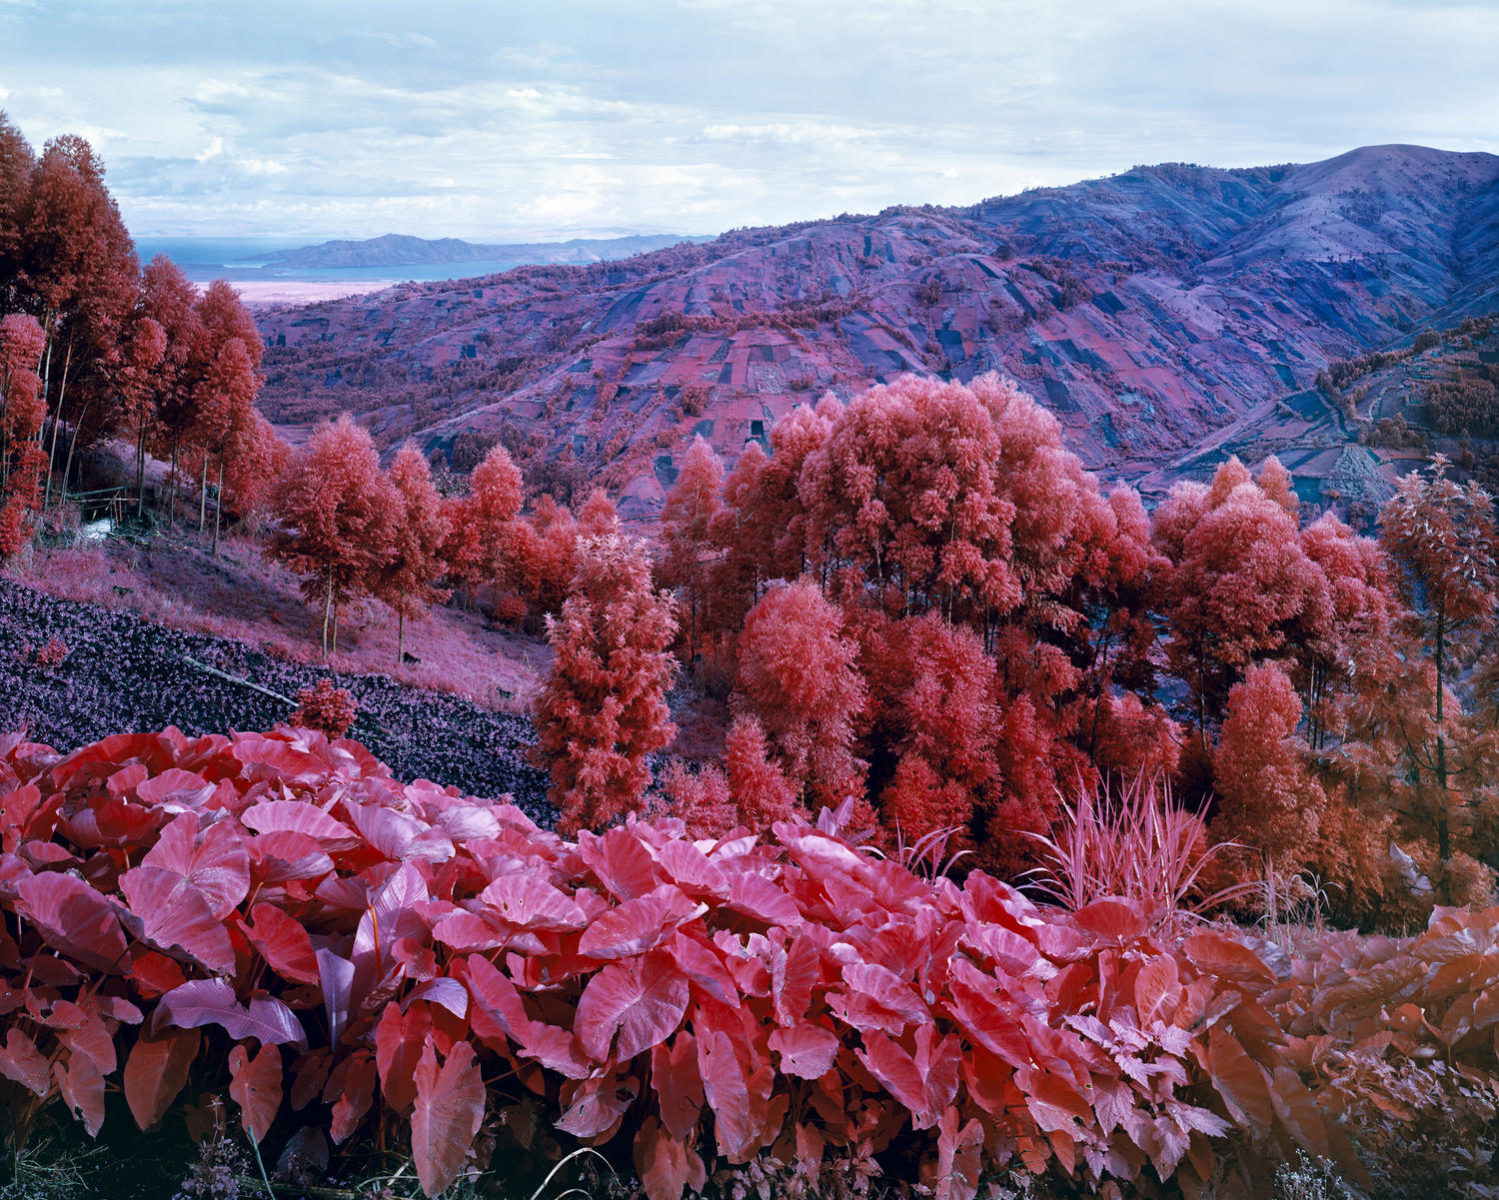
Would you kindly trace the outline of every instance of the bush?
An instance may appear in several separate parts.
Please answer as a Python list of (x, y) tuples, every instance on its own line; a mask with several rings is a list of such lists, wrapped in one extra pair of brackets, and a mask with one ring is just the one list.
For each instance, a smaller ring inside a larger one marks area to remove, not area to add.
[(297, 695), (298, 707), (291, 715), (288, 722), (293, 726), (321, 732), (332, 738), (342, 738), (354, 724), (358, 708), (348, 690), (334, 687), (330, 679), (322, 678), (313, 686), (300, 690)]
[(829, 1161), (879, 1158), (945, 1200), (973, 1200), (981, 1171), (1009, 1166), (1089, 1181), (1157, 1176), (1200, 1187), (1223, 1155), (1243, 1154), (1260, 1167), (1300, 1147), (1367, 1183), (1343, 1131), (1341, 1084), (1355, 1068), (1405, 1087), (1404, 1066), (1436, 1054), (1479, 1081), (1493, 1076), (1495, 1007), (1483, 999), (1499, 980), (1499, 913), (1443, 912), (1421, 939), (1363, 942), (1340, 934), (1276, 972), (1241, 934), (1205, 926), (1178, 940), (1153, 931), (1137, 905), (1106, 897), (1071, 914), (1042, 909), (984, 873), (930, 880), (848, 845), (835, 815), (777, 824), (771, 835), (693, 842), (679, 822), (637, 823), (568, 841), (538, 828), (513, 806), (476, 801), (424, 782), (402, 786), (356, 743), (285, 729), (189, 739), (176, 732), (117, 736), (65, 756), (12, 735), (0, 747), (0, 906), (5, 932), (0, 981), (15, 1001), (0, 1052), (1, 1100), (17, 1146), (42, 1106), (59, 1099), (94, 1134), (105, 1120), (105, 1086), (117, 1086), (142, 1129), (161, 1119), (187, 1083), (227, 1082), (239, 1118), (267, 1150), (308, 1125), (343, 1143), (377, 1114), (384, 1128), (408, 1123), (417, 1178), (430, 1196), (498, 1150), (478, 1133), (488, 1113), (512, 1150), (529, 1154), (543, 1127), (591, 1144), (626, 1143), (651, 1200), (701, 1189), (715, 1157), (742, 1164), (766, 1152), (812, 1177)]

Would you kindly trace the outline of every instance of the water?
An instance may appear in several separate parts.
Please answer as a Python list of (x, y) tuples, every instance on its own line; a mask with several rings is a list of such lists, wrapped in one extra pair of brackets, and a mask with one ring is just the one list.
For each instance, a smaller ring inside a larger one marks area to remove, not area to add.
[(137, 238), (136, 250), (143, 264), (164, 252), (196, 283), (224, 279), (234, 282), (275, 281), (339, 282), (368, 280), (391, 281), (446, 281), (501, 273), (534, 260), (521, 257), (505, 260), (482, 260), (467, 262), (443, 262), (371, 267), (312, 267), (300, 268), (254, 262), (257, 257), (319, 243), (328, 239), (222, 238), (184, 237), (178, 238)]

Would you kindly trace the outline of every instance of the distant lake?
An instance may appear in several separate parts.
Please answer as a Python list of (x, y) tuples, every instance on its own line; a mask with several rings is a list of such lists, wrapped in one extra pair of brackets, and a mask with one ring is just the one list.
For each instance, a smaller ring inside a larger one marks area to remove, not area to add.
[(295, 280), (336, 282), (361, 280), (418, 281), (442, 281), (496, 274), (523, 264), (521, 259), (444, 263), (411, 264), (399, 266), (338, 268), (332, 267), (302, 268), (262, 265), (249, 261), (257, 257), (314, 244), (319, 239), (223, 238), (138, 238), (135, 246), (143, 264), (162, 252), (180, 266), (189, 279), (200, 283), (222, 278), (237, 283), (276, 280)]

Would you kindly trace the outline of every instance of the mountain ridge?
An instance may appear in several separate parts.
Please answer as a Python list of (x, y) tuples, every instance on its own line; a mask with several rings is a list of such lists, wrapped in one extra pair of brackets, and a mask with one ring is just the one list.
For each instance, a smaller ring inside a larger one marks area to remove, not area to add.
[(306, 421), (345, 407), (359, 414), (386, 445), (413, 434), (430, 450), (448, 449), (461, 434), (502, 439), (539, 463), (561, 458), (617, 490), (631, 516), (650, 518), (694, 433), (703, 433), (729, 461), (794, 405), (914, 370), (965, 380), (990, 369), (1013, 376), (1057, 415), (1084, 461), (1113, 479), (1155, 480), (1162, 465), (1270, 403), (1305, 393), (1327, 362), (1410, 340), (1416, 330), (1499, 308), (1499, 156), (1394, 145), (1361, 148), (1319, 163), (1241, 169), (1164, 164), (956, 208), (902, 206), (874, 214), (731, 232), (703, 245), (680, 246), (605, 265), (540, 267), (260, 315), (268, 343), (266, 406), (280, 422)]
[(584, 263), (629, 257), (683, 242), (703, 239), (677, 235), (627, 235), (605, 238), (575, 238), (557, 242), (513, 243), (477, 243), (455, 238), (427, 239), (411, 235), (387, 234), (369, 239), (332, 241), (270, 253), (248, 261), (282, 267), (301, 268), (389, 267), (435, 263), (499, 262), (521, 264), (545, 262)]

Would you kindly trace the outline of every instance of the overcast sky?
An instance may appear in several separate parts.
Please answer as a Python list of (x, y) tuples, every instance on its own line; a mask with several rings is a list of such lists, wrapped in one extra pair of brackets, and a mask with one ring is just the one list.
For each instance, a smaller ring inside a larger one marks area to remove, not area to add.
[(364, 237), (387, 232), (494, 239), (621, 231), (702, 233), (915, 203), (956, 204), (1168, 160), (1234, 165), (1322, 159), (1366, 143), (1402, 142), (1499, 153), (1499, 0), (1460, 4), (1397, 0), (1040, 0), (606, 0), (602, 2), (310, 0), (240, 3), (185, 0), (0, 0), (0, 105), (36, 145), (65, 130), (85, 134), (106, 157), (111, 187), (136, 235)]

